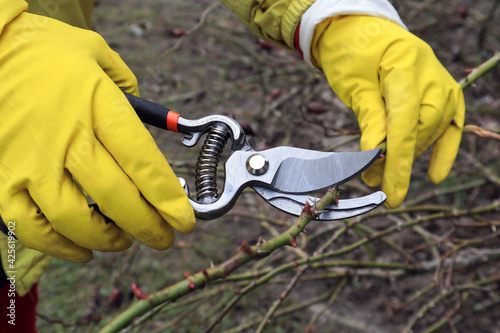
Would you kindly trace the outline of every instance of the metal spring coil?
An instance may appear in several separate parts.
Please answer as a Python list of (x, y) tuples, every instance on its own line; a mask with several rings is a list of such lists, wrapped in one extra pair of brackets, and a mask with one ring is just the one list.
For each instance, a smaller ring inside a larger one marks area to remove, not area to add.
[(229, 138), (229, 134), (225, 131), (217, 128), (212, 128), (208, 134), (201, 149), (196, 166), (195, 175), (195, 184), (197, 201), (205, 197), (210, 199), (214, 199), (218, 197), (217, 184), (216, 180), (217, 174), (217, 169), (220, 157)]

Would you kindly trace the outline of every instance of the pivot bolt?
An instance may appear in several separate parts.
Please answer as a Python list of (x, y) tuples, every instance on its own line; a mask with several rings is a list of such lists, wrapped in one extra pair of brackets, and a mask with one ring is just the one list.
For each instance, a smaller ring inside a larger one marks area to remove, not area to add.
[(249, 172), (254, 175), (261, 175), (268, 171), (269, 167), (269, 163), (268, 159), (264, 156), (258, 153), (251, 155), (247, 160), (246, 165), (248, 172)]

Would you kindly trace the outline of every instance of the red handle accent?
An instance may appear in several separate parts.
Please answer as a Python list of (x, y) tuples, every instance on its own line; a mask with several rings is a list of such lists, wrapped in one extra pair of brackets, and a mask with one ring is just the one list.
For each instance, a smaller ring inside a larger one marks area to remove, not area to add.
[(178, 118), (181, 116), (179, 114), (175, 112), (170, 110), (167, 115), (167, 116), (166, 122), (167, 130), (176, 132), (178, 133), (179, 131), (177, 127)]

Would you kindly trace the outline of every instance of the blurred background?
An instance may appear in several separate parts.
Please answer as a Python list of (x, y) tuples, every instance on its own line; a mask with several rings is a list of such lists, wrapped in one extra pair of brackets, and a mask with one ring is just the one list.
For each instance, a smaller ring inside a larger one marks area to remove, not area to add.
[[(348, 221), (312, 222), (297, 241), (297, 248), (282, 248), (260, 262), (251, 262), (224, 281), (212, 284), (172, 304), (168, 304), (149, 320), (130, 328), (128, 332), (202, 332), (215, 321), (236, 291), (253, 282), (255, 274), (310, 256), (327, 241), (333, 242), (325, 252), (346, 249), (364, 238), (377, 238), (366, 245), (355, 247), (307, 269), (266, 328), (267, 332), (500, 332), (500, 245), (497, 228), (500, 224), (500, 141), (479, 136), (468, 130), (464, 134), (458, 159), (448, 179), (437, 187), (425, 176), (430, 154), (426, 153), (415, 162), (410, 190), (403, 208), (395, 211), (379, 208), (375, 212)], [(355, 116), (332, 92), (322, 74), (308, 67), (297, 54), (274, 47), (253, 36), (239, 20), (220, 3), (209, 0), (100, 0), (95, 8), (94, 27), (121, 56), (137, 76), (142, 97), (175, 110), (186, 118), (196, 118), (211, 114), (222, 114), (235, 118), (243, 125), (253, 147), (257, 150), (284, 145), (327, 151), (359, 151), (359, 130)], [(125, 254), (97, 253), (89, 264), (74, 264), (54, 259), (52, 266), (40, 283), (39, 332), (95, 332), (134, 301), (130, 286), (134, 282), (147, 294), (184, 279), (184, 272), (194, 273), (230, 258), (244, 240), (251, 245), (283, 232), (295, 219), (272, 208), (251, 191), (245, 191), (234, 209), (225, 217), (211, 221), (200, 221), (192, 235), (179, 235), (173, 249), (160, 253), (136, 243)], [(465, 77), (467, 72), (500, 51), (500, 12), (498, 0), (419, 0), (393, 3), (412, 32), (430, 44), (437, 56), (457, 81)], [(242, 298), (214, 328), (212, 332), (252, 332), (295, 275), (294, 270), (288, 270)], [(466, 122), (496, 133), (500, 133), (500, 70), (498, 66), (466, 90)], [(179, 135), (148, 127), (176, 173), (191, 181), (199, 148), (184, 148)], [(356, 197), (375, 191), (356, 179), (344, 186), (341, 197)], [(379, 238), (376, 233), (399, 226), (403, 227)]]

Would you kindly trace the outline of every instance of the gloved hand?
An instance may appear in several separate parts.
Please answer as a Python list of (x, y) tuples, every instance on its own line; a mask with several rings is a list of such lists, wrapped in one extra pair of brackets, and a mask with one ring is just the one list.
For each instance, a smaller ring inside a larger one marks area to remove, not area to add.
[[(123, 251), (131, 245), (131, 236), (156, 249), (166, 249), (174, 243), (174, 228), (184, 233), (192, 232), (195, 224), (193, 211), (181, 186), (150, 135), (134, 112), (120, 88), (130, 93), (138, 94), (137, 82), (134, 76), (118, 55), (110, 49), (102, 38), (95, 33), (72, 27), (58, 21), (22, 12), (7, 25), (0, 36), (0, 190), (0, 214), (6, 225), (10, 221), (15, 222), (15, 235), (27, 246), (59, 258), (75, 262), (83, 262), (92, 259), (92, 250), (107, 251)], [(104, 217), (88, 206), (86, 198), (78, 184), (92, 197), (104, 214), (116, 223), (106, 223)]]
[(317, 25), (311, 47), (312, 62), (323, 70), (332, 88), (339, 98), (355, 112), (362, 133), (361, 144), (362, 151), (372, 149), (387, 141), (387, 150), (384, 158), (379, 160), (361, 176), (368, 186), (380, 186), (387, 195), (387, 206), (394, 208), (400, 206), (408, 191), (413, 160), (434, 143), (428, 171), (429, 179), (436, 184), (442, 182), (450, 171), (456, 157), (461, 139), (465, 110), (462, 89), (439, 62), (427, 44), (395, 23), (384, 19), (368, 16), (336, 16)]

